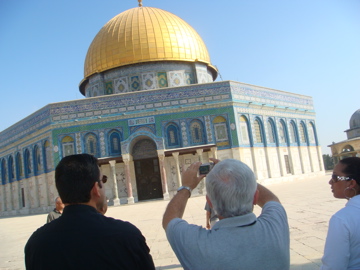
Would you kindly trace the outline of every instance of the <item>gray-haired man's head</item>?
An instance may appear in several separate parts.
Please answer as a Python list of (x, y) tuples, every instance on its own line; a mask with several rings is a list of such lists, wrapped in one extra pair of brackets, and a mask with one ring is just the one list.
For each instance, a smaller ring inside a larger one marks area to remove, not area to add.
[(253, 210), (254, 195), (257, 189), (257, 185), (254, 173), (246, 164), (238, 160), (232, 159), (226, 159), (215, 165), (206, 178), (206, 185), (207, 195), (211, 202), (213, 208), (218, 215), (224, 217), (224, 218), (243, 215), (252, 212)]

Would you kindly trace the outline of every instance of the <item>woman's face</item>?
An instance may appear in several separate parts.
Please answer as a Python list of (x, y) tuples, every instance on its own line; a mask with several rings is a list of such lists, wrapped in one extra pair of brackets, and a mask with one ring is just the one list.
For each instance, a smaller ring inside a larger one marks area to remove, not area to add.
[(344, 190), (350, 185), (350, 181), (346, 180), (339, 181), (336, 177), (337, 176), (348, 176), (342, 171), (348, 166), (341, 163), (338, 163), (334, 168), (333, 173), (333, 177), (330, 179), (329, 184), (331, 185), (331, 189), (335, 198), (346, 198)]

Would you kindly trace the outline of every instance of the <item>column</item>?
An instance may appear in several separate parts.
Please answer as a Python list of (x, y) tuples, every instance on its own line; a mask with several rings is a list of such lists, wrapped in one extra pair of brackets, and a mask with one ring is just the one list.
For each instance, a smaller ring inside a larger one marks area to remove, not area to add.
[(218, 159), (217, 154), (217, 147), (212, 147), (210, 152), (209, 157), (213, 158)]
[(280, 168), (281, 177), (282, 177), (286, 175), (285, 169), (283, 163), (281, 150), (279, 146), (275, 147), (277, 148), (278, 161)]
[(49, 173), (44, 171), (44, 182), (45, 188), (44, 186), (45, 191), (44, 198), (45, 198), (44, 205), (47, 207), (54, 205), (52, 204), (54, 203), (50, 202), (50, 194), (51, 192), (49, 182)]
[[(315, 147), (317, 148), (317, 152), (319, 165), (320, 171), (325, 171), (324, 166), (324, 164), (322, 156), (321, 147), (319, 146)], [(356, 156), (359, 156), (360, 157), (359, 155)]]
[(35, 171), (33, 172), (34, 182), (34, 190), (35, 198), (34, 208), (38, 208), (41, 207), (41, 186), (42, 186), (39, 182), (38, 176), (35, 175)]
[(303, 174), (305, 173), (305, 169), (303, 157), (302, 152), (301, 146), (299, 144), (298, 149), (299, 154), (301, 169), (301, 173)]
[(179, 152), (173, 152), (172, 155), (174, 158), (176, 166), (176, 171), (178, 182), (178, 187), (182, 186), (182, 182), (180, 169), (179, 160)]
[(18, 181), (14, 179), (14, 182), (12, 183), (13, 203), (13, 210), (19, 210), (18, 204), (19, 198), (18, 193), (19, 195), (18, 190)]
[(252, 165), (253, 168), (252, 169), (256, 177), (256, 180), (259, 180), (259, 173), (257, 167), (258, 167), (256, 162), (255, 151), (254, 147), (251, 147), (251, 151)]
[(270, 165), (269, 156), (269, 152), (268, 147), (264, 147), (265, 156), (267, 171), (266, 169), (267, 173), (267, 178), (273, 178), (273, 173), (272, 169)]
[[(201, 180), (197, 187), (198, 192), (199, 194), (203, 194), (203, 193), (205, 189), (205, 183), (204, 183), (206, 178), (205, 178)], [(203, 155), (203, 149), (197, 149), (196, 151), (199, 158), (199, 161), (202, 163), (204, 163), (203, 157), (202, 153)]]
[(132, 191), (131, 177), (130, 174), (130, 158), (129, 154), (124, 154), (123, 156), (122, 154), (124, 165), (125, 163), (125, 175), (126, 185), (128, 193), (128, 197), (127, 200), (128, 204), (134, 204), (134, 199)]
[(14, 192), (13, 193), (14, 206), (14, 210), (20, 210), (21, 206), (20, 205), (19, 186), (20, 185), (18, 180), (18, 176), (17, 172), (19, 171), (18, 165), (19, 166), (17, 162), (15, 160), (14, 165), (14, 173), (15, 175), (13, 185)]
[(6, 210), (6, 192), (5, 185), (1, 185), (1, 198), (2, 208), (2, 212), (5, 212)]
[(311, 146), (308, 145), (307, 147), (309, 158), (311, 172), (314, 172), (314, 166), (313, 161), (314, 163), (312, 155)]
[(199, 158), (199, 160), (202, 164), (203, 163), (203, 159), (202, 152), (203, 154), (203, 149), (197, 149), (196, 151)]
[(41, 160), (43, 172), (44, 191), (44, 207), (48, 207), (51, 206), (50, 201), (49, 195), (50, 193), (48, 181), (48, 168), (46, 165), (46, 157), (45, 152), (44, 145), (42, 145), (41, 149)]
[(295, 170), (293, 158), (292, 154), (291, 147), (288, 146), (287, 149), (288, 151), (289, 163), (291, 174), (295, 175)]
[(16, 201), (17, 199), (16, 206), (16, 210), (20, 210), (21, 208), (21, 200), (20, 191), (21, 193), (20, 188), (20, 182), (18, 181), (16, 181)]
[(116, 168), (115, 170), (116, 161), (114, 160), (113, 160), (109, 161), (109, 162), (111, 170), (111, 173), (113, 181), (113, 192), (114, 196), (113, 201), (113, 205), (116, 206), (120, 205), (120, 200), (118, 196), (118, 189), (116, 175)]
[(9, 181), (6, 186), (7, 186), (9, 193), (8, 192), (9, 196), (8, 201), (9, 204), (7, 208), (9, 208), (6, 210), (10, 211), (14, 210), (13, 203), (13, 198), (12, 187), (12, 183), (10, 181), (9, 179)]
[(162, 184), (163, 190), (163, 196), (164, 200), (169, 200), (168, 186), (167, 181), (166, 172), (164, 164), (165, 162), (165, 158), (164, 151), (158, 151), (158, 154), (160, 166), (160, 171)]
[(27, 209), (30, 208), (30, 198), (29, 200), (30, 195), (28, 179), (27, 178), (23, 178), (22, 188), (24, 188), (24, 205), (26, 206), (22, 207)]
[(29, 179), (27, 176), (26, 172), (27, 168), (26, 165), (25, 158), (23, 155), (22, 162), (23, 170), (24, 174), (23, 183), (24, 192), (25, 202), (25, 208), (27, 213), (30, 213), (31, 200), (30, 199), (31, 195), (30, 188)]

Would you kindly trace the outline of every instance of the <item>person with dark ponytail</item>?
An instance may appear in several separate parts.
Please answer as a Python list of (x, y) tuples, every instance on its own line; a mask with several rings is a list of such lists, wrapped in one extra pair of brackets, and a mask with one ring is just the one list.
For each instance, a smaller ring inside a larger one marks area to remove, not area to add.
[(340, 210), (331, 217), (327, 236), (325, 246), (321, 269), (323, 270), (336, 269), (360, 269), (360, 157), (350, 157), (342, 160), (334, 167), (333, 173), (329, 182), (334, 197), (336, 198), (348, 200), (345, 207)]

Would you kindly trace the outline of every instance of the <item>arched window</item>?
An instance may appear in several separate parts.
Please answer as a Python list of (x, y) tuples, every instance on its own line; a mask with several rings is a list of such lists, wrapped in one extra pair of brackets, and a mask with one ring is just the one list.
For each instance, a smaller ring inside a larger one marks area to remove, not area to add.
[(197, 144), (205, 144), (204, 134), (204, 130), (203, 125), (199, 120), (193, 120), (190, 125), (191, 139), (192, 144), (196, 145)]
[(260, 120), (258, 119), (256, 119), (254, 123), (255, 139), (255, 143), (263, 143), (263, 136), (261, 126)]
[(250, 144), (249, 135), (249, 127), (247, 118), (245, 116), (241, 116), (240, 119), (240, 127), (241, 143), (244, 144)]
[(25, 167), (25, 176), (28, 177), (32, 172), (32, 168), (31, 161), (30, 152), (27, 148), (24, 153)]
[(92, 133), (88, 133), (85, 137), (85, 152), (92, 155), (96, 157), (98, 157), (97, 138), (96, 135)]
[(16, 156), (16, 165), (17, 179), (19, 180), (24, 176), (23, 167), (22, 158), (20, 153), (17, 153)]
[(62, 142), (62, 147), (63, 157), (75, 154), (75, 152), (74, 139), (70, 136), (66, 136), (62, 139), (61, 144)]
[(8, 160), (8, 168), (9, 182), (13, 182), (15, 179), (15, 174), (14, 161), (12, 156), (10, 156)]
[(5, 159), (6, 158), (2, 159), (1, 166), (1, 172), (2, 184), (4, 185), (8, 182), (7, 179), (7, 174), (6, 163)]
[(292, 120), (290, 123), (290, 128), (289, 132), (290, 136), (290, 143), (297, 143), (298, 141), (297, 139), (296, 128), (295, 124)]
[(315, 130), (313, 124), (314, 123), (308, 123), (308, 130), (309, 142), (312, 143), (316, 143), (315, 136)]
[(300, 143), (304, 143), (308, 142), (306, 141), (305, 128), (305, 127), (303, 122), (301, 122), (300, 125), (299, 129), (300, 133), (299, 131), (300, 135)]
[(110, 148), (109, 146), (110, 154), (110, 155), (114, 156), (115, 155), (121, 155), (121, 137), (119, 132), (117, 131), (112, 131), (108, 134), (110, 134), (109, 138)]
[(281, 120), (279, 126), (279, 139), (280, 143), (287, 143), (287, 139), (286, 134), (285, 124), (283, 120)]
[(167, 144), (170, 148), (174, 148), (181, 147), (180, 139), (179, 130), (178, 126), (174, 123), (169, 123), (166, 129), (166, 134)]
[(275, 130), (273, 121), (270, 118), (267, 122), (267, 123), (268, 138), (267, 138), (268, 143), (275, 143)]
[(45, 157), (44, 158), (45, 162), (44, 167), (47, 171), (48, 170), (53, 167), (52, 162), (52, 154), (51, 150), (50, 143), (47, 139), (44, 143), (44, 153)]
[(34, 151), (34, 171), (36, 175), (38, 172), (42, 170), (41, 153), (40, 148), (36, 145), (35, 144)]

